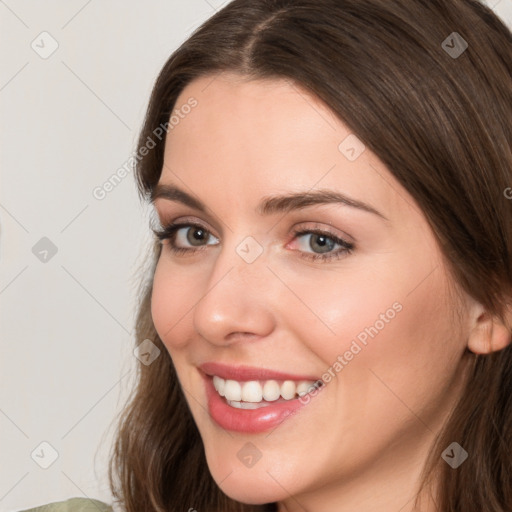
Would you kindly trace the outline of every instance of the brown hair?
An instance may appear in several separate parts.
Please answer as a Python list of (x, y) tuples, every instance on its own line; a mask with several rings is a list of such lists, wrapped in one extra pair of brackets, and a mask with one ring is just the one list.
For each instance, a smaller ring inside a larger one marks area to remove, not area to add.
[[(512, 184), (512, 33), (490, 9), (476, 0), (234, 0), (200, 26), (170, 57), (157, 78), (138, 143), (140, 149), (159, 126), (168, 122), (180, 92), (195, 78), (224, 71), (233, 71), (249, 79), (287, 79), (314, 93), (376, 154), (422, 209), (438, 241), (456, 283), (492, 313), (503, 319), (512, 289), (512, 203), (504, 193)], [(136, 342), (150, 338), (163, 352), (150, 366), (138, 365), (138, 384), (121, 415), (109, 469), (111, 491), (127, 512), (194, 510), (212, 512), (277, 510), (277, 504), (243, 505), (227, 497), (215, 483), (207, 467), (202, 441), (183, 395), (173, 364), (153, 325), (150, 308), (153, 274), (161, 247), (155, 239), (149, 271), (141, 285), (141, 299), (136, 320)], [(460, 400), (441, 433), (424, 469), (424, 485), (435, 473), (440, 485), (436, 500), (442, 512), (505, 511), (512, 510), (512, 345), (486, 356), (471, 354), (474, 365)], [(137, 164), (136, 176), (140, 197), (148, 200), (163, 170), (164, 138)], [(450, 468), (439, 455), (455, 440), (469, 453), (469, 458), (457, 469)], [(469, 46), (461, 55), (452, 54), (454, 32), (459, 33)]]

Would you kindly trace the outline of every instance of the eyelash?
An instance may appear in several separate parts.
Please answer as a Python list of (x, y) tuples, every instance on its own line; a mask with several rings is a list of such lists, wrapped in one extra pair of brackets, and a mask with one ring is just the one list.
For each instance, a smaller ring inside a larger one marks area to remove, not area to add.
[[(301, 257), (311, 261), (327, 261), (336, 260), (352, 253), (355, 247), (352, 243), (346, 241), (326, 231), (313, 229), (307, 230), (295, 230), (293, 233), (294, 238), (300, 236), (307, 234), (314, 234), (324, 236), (330, 239), (342, 247), (336, 251), (324, 254), (306, 253), (299, 251)], [(177, 223), (167, 225), (160, 229), (151, 229), (154, 234), (160, 241), (169, 240), (169, 248), (174, 254), (179, 255), (191, 254), (202, 250), (207, 246), (197, 249), (178, 247), (174, 246), (176, 232), (183, 227), (191, 227), (203, 230), (206, 234), (211, 235), (212, 233), (199, 224), (191, 223)]]

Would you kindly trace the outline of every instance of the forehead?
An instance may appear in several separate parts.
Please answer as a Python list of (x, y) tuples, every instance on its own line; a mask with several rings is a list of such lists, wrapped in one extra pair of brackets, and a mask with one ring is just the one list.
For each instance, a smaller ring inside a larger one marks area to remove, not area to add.
[[(199, 197), (207, 197), (214, 186), (216, 191), (224, 187), (227, 193), (241, 195), (249, 202), (257, 203), (256, 196), (295, 190), (309, 190), (316, 187), (332, 188), (374, 204), (389, 217), (403, 214), (402, 208), (414, 202), (402, 200), (407, 194), (380, 161), (322, 101), (303, 88), (285, 79), (251, 81), (239, 75), (225, 73), (198, 78), (186, 86), (176, 101), (175, 114), (192, 99), (197, 103), (193, 109), (183, 109), (179, 119), (167, 135), (161, 182), (179, 184), (182, 179)], [(347, 140), (359, 150), (364, 149), (358, 158), (350, 161), (345, 154)]]
[[(265, 138), (274, 142), (271, 146), (285, 144), (287, 140), (309, 137), (314, 134), (314, 130), (320, 128), (342, 133), (348, 130), (322, 101), (300, 86), (286, 79), (250, 80), (246, 77), (230, 73), (221, 73), (198, 78), (185, 87), (175, 103), (177, 109), (192, 97), (198, 101), (197, 106), (183, 125), (190, 129), (189, 136), (190, 132), (215, 127), (223, 129), (213, 134), (217, 138), (224, 134), (231, 137), (241, 138), (248, 133), (261, 139)], [(172, 130), (176, 134), (185, 130)], [(278, 141), (274, 138), (279, 135)]]

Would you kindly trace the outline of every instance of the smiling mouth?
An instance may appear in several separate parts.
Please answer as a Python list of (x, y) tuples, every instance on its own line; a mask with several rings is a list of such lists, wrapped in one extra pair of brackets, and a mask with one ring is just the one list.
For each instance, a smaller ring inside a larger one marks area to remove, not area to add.
[[(290, 379), (291, 375), (266, 369), (245, 367), (229, 367), (212, 363), (212, 365), (202, 365), (208, 368), (207, 372), (200, 370), (201, 374), (206, 386), (207, 407), (212, 421), (223, 429), (245, 433), (256, 434), (274, 428), (285, 420), (294, 416), (311, 402), (316, 400), (317, 392), (323, 388), (325, 383), (319, 379), (298, 378), (294, 380)], [(212, 371), (214, 364), (216, 369)], [(216, 374), (221, 373), (223, 377)]]
[(299, 381), (287, 380), (277, 380), (273, 379), (265, 380), (238, 381), (230, 379), (224, 379), (214, 374), (212, 377), (214, 387), (220, 397), (223, 397), (230, 406), (241, 409), (254, 409), (292, 400), (305, 395), (314, 390), (318, 389), (320, 381), (304, 380)]

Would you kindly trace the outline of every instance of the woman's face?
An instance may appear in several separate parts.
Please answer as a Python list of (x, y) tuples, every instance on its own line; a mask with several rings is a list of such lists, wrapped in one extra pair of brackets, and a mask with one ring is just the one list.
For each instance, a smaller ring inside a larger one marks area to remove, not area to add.
[[(179, 112), (166, 139), (165, 160), (159, 184), (178, 188), (204, 205), (204, 210), (160, 194), (154, 202), (161, 223), (199, 224), (178, 229), (173, 243), (190, 252), (175, 254), (166, 240), (153, 278), (152, 313), (154, 324), (173, 361), (192, 414), (201, 435), (211, 475), (228, 496), (245, 503), (284, 502), (292, 510), (341, 496), (348, 510), (361, 510), (360, 491), (365, 486), (368, 502), (379, 499), (388, 504), (395, 498), (403, 505), (408, 501), (431, 442), (461, 389), (461, 363), (466, 345), (465, 315), (455, 316), (448, 274), (432, 232), (416, 203), (372, 152), (315, 97), (285, 81), (243, 81), (231, 74), (198, 78), (184, 89), (174, 108)], [(211, 362), (269, 370), (269, 374), (237, 373), (205, 367), (208, 372), (234, 382), (221, 385), (234, 402), (243, 399), (257, 403), (263, 392), (269, 398), (251, 410), (232, 406), (213, 389), (213, 379), (204, 375), (200, 365)], [(274, 200), (264, 212), (259, 206), (270, 197), (317, 194), (320, 190), (342, 195), (354, 203)], [(272, 393), (293, 393), (300, 380), (323, 379), (324, 387), (298, 399), (272, 401)]]

